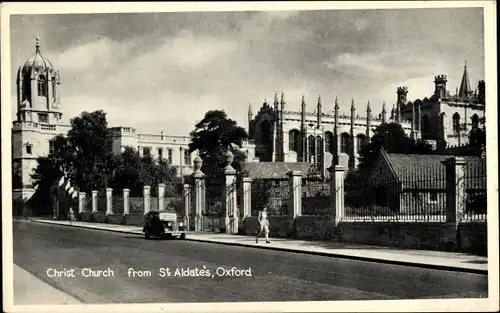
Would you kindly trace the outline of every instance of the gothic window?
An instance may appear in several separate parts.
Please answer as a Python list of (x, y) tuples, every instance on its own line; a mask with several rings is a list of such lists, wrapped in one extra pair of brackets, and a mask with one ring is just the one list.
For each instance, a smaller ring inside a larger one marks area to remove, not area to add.
[(471, 117), (472, 123), (472, 128), (477, 128), (479, 125), (479, 118), (477, 114), (475, 114)]
[(271, 128), (270, 122), (266, 120), (261, 123), (261, 135), (262, 141), (264, 144), (268, 144), (272, 143)]
[(144, 147), (146, 148), (143, 148), (143, 156), (150, 156), (151, 151), (150, 150), (148, 147)]
[(321, 162), (321, 160), (323, 153), (322, 148), (323, 150), (323, 144), (321, 136), (317, 136), (316, 139), (316, 162)]
[(455, 113), (452, 118), (453, 122), (453, 132), (456, 134), (460, 132), (460, 115), (457, 113)]
[(429, 116), (426, 114), (422, 116), (422, 135), (424, 136), (428, 136), (430, 132), (430, 123)]
[(292, 151), (298, 151), (299, 137), (299, 131), (297, 130), (291, 130), (289, 133), (289, 150)]
[(29, 155), (33, 154), (32, 153), (32, 146), (31, 144), (27, 144), (26, 147), (26, 153)]
[(52, 96), (55, 100), (56, 98), (56, 81), (55, 77), (53, 78), (52, 79)]
[(309, 156), (314, 156), (315, 152), (315, 138), (313, 136), (309, 136), (308, 139), (308, 152)]
[(46, 97), (47, 95), (46, 83), (45, 78), (43, 75), (39, 75), (38, 77), (37, 84), (37, 92), (38, 96)]
[(159, 160), (162, 160), (163, 158), (163, 150), (162, 148), (158, 148), (158, 156)]
[(326, 132), (325, 135), (325, 151), (328, 152), (333, 153), (334, 149), (334, 147), (333, 134), (330, 132)]
[(345, 133), (342, 133), (341, 136), (341, 153), (348, 153), (349, 138), (349, 134)]
[(356, 145), (358, 153), (359, 155), (359, 153), (363, 147), (364, 147), (366, 138), (365, 135), (361, 134), (358, 134), (356, 138)]

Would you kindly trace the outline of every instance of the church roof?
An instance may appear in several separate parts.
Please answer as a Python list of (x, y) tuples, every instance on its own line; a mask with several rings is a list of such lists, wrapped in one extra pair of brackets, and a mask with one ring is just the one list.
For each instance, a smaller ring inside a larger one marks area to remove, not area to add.
[(467, 68), (466, 64), (465, 63), (461, 84), (459, 90), (459, 94), (458, 92), (459, 97), (464, 98), (468, 97), (469, 93), (472, 91), (468, 75)]
[[(412, 154), (404, 154), (386, 153), (386, 159), (393, 172), (403, 184), (404, 188), (417, 189), (446, 189), (446, 167), (442, 162), (452, 157), (451, 155), (434, 155)], [(479, 157), (467, 156), (462, 158), (466, 161), (465, 169), (466, 189), (486, 189), (486, 166), (485, 161)]]

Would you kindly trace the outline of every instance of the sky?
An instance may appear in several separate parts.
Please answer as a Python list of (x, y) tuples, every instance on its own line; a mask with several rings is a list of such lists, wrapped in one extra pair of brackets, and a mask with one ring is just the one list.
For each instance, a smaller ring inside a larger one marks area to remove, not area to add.
[(484, 79), (483, 9), (479, 8), (431, 9), (288, 11), (212, 12), (28, 15), (11, 15), (11, 43), (12, 115), (14, 120), (16, 108), (15, 73), (34, 52), (35, 38), (39, 37), (41, 52), (60, 71), (61, 83), (59, 90), (65, 121), (85, 111), (105, 110), (110, 126), (131, 126), (144, 133), (158, 133), (162, 130), (169, 135), (187, 135), (209, 109), (222, 109), (241, 126), (247, 127), (247, 111), (250, 102), (255, 115), (265, 98), (271, 103), (275, 93), (285, 92), (286, 110), (300, 110), (301, 95), (305, 95), (308, 111), (314, 112), (319, 94), (322, 99), (323, 111), (333, 111), (335, 96), (339, 99), (341, 111), (347, 113), (353, 98), (358, 112), (363, 117), (369, 100), (374, 114), (379, 114), (383, 100), (389, 110), (396, 101), (396, 87), (408, 86), (408, 101), (430, 96), (434, 89), (433, 78), (440, 73), (448, 75), (448, 88), (452, 94), (459, 85), (466, 59), (471, 84), (475, 89), (478, 80)]

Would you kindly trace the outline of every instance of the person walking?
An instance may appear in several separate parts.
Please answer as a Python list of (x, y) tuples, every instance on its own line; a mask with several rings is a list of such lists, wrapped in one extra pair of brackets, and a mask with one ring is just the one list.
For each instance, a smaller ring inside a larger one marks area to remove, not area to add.
[(257, 232), (256, 239), (256, 243), (258, 243), (260, 235), (261, 235), (263, 231), (265, 233), (266, 243), (270, 243), (269, 238), (269, 222), (268, 218), (267, 207), (264, 207), (262, 211), (259, 212), (258, 218), (259, 228)]

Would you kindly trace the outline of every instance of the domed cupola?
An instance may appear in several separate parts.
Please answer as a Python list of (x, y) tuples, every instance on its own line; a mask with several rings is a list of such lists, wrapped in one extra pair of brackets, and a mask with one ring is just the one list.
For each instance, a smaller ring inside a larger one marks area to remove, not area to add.
[(53, 70), (53, 66), (49, 60), (42, 56), (38, 39), (36, 39), (35, 52), (24, 64), (21, 71), (23, 78), (27, 76), (31, 78), (31, 79), (35, 78), (37, 74), (50, 74)]
[[(39, 41), (36, 38), (35, 52), (19, 69), (17, 75), (18, 121), (32, 121), (42, 123), (52, 123), (59, 120), (62, 114), (60, 106), (60, 102), (58, 89), (60, 82), (59, 71), (55, 70), (51, 62), (41, 54)], [(34, 116), (34, 112), (40, 112)]]

